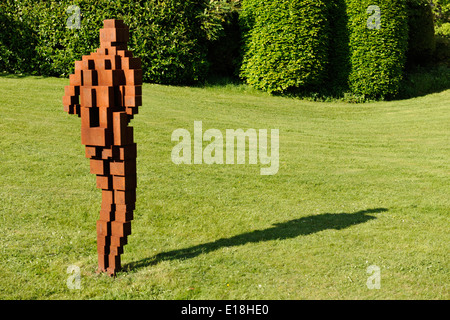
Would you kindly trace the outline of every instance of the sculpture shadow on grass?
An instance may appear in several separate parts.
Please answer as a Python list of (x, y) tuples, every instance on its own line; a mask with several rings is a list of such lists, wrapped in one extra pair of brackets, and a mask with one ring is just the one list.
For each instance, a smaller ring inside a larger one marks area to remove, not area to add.
[(244, 245), (250, 243), (256, 243), (264, 241), (289, 239), (312, 234), (318, 232), (330, 229), (340, 230), (355, 225), (363, 223), (377, 218), (368, 214), (371, 214), (389, 211), (385, 208), (374, 208), (351, 213), (327, 213), (308, 216), (275, 224), (271, 227), (261, 230), (257, 230), (241, 234), (186, 248), (158, 253), (157, 255), (127, 264), (124, 268), (125, 271), (137, 269), (156, 264), (162, 261), (180, 259), (180, 260), (193, 258), (199, 255), (220, 249), (220, 248)]

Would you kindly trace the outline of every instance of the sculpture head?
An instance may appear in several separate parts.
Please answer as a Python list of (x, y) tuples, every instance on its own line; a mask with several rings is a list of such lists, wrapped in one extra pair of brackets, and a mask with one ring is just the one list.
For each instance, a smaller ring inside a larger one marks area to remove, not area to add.
[(100, 48), (108, 48), (115, 47), (121, 50), (127, 50), (127, 43), (129, 39), (129, 28), (124, 24), (123, 20), (108, 19), (110, 20), (104, 20), (104, 28), (100, 29)]

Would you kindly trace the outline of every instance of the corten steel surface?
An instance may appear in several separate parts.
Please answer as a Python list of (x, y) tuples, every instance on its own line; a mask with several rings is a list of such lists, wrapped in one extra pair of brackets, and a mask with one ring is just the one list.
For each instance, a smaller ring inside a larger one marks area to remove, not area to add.
[(75, 73), (70, 76), (70, 85), (65, 87), (65, 94), (63, 98), (64, 111), (81, 116), (81, 141), (86, 147), (86, 157), (90, 159), (90, 172), (97, 175), (97, 188), (102, 189), (102, 200), (99, 220), (97, 222), (97, 238), (98, 268), (99, 272), (106, 272), (113, 277), (121, 267), (120, 256), (123, 252), (123, 247), (127, 242), (127, 236), (131, 234), (131, 222), (136, 199), (136, 145), (133, 141), (133, 128), (128, 125), (142, 103), (142, 71), (140, 58), (134, 58), (131, 52), (126, 49), (129, 36), (129, 28), (120, 20), (104, 20), (104, 28), (100, 30), (100, 48), (95, 52), (75, 62)]

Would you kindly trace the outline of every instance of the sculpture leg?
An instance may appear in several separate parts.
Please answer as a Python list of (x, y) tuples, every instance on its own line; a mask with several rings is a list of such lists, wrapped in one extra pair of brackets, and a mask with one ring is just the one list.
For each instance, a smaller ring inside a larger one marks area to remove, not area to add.
[[(98, 272), (106, 272), (109, 265), (109, 258), (111, 242), (111, 224), (115, 217), (114, 194), (112, 190), (102, 189), (102, 203), (101, 207), (99, 220), (97, 222), (97, 242), (98, 264)], [(103, 160), (105, 165), (109, 167), (109, 160)], [(106, 175), (106, 180), (112, 180), (110, 175)], [(107, 187), (105, 184), (103, 188)], [(109, 188), (109, 182), (108, 185)]]
[(135, 209), (136, 193), (136, 152), (129, 152), (129, 147), (118, 147), (117, 152), (118, 160), (110, 162), (110, 172), (112, 176), (112, 184), (114, 192), (114, 204), (115, 212), (114, 219), (111, 223), (110, 243), (107, 272), (113, 276), (121, 267), (121, 261), (120, 257), (123, 252), (123, 247), (127, 242), (127, 238), (131, 233), (131, 220), (133, 220), (133, 210)]

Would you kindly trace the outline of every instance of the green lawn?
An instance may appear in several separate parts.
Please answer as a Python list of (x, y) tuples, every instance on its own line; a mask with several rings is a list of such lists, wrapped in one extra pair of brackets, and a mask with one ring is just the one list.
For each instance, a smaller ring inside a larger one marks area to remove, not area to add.
[[(0, 226), (0, 299), (449, 299), (450, 199), (450, 90), (410, 100), (357, 104), (311, 102), (290, 98), (274, 97), (236, 85), (196, 88), (143, 85), (143, 105), (132, 123), (138, 148), (138, 191), (133, 230), (122, 258), (124, 269), (115, 279), (96, 273), (96, 226), (101, 198), (80, 141), (80, 119), (63, 113), (61, 99), (67, 79), (3, 76), (0, 80)], [(203, 121), (203, 129), (280, 129), (280, 165), (278, 173), (272, 176), (260, 176), (261, 165), (174, 165), (171, 160), (171, 133), (178, 128), (192, 129), (195, 120)], [(67, 267), (78, 265), (81, 271), (81, 290), (69, 290)], [(380, 269), (381, 289), (369, 289), (367, 268), (373, 264)]]

